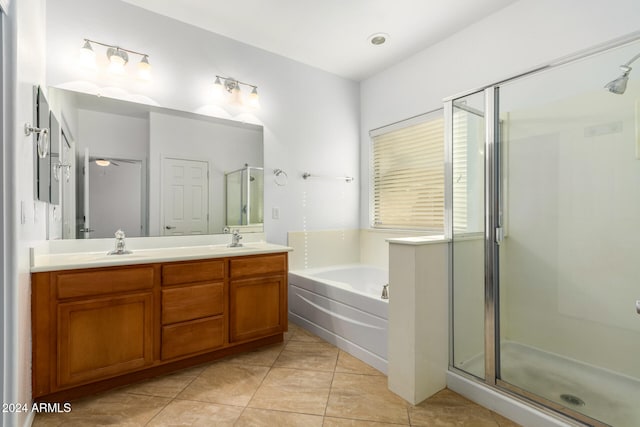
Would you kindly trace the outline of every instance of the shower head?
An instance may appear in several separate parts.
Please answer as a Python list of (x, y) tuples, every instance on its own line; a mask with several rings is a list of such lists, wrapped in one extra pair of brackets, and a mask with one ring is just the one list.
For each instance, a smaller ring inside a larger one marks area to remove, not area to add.
[(632, 69), (630, 65), (640, 57), (640, 53), (638, 53), (628, 61), (624, 64), (619, 67), (624, 71), (622, 75), (614, 80), (608, 83), (604, 86), (609, 92), (616, 94), (622, 94), (625, 92), (629, 78), (629, 75)]
[(620, 66), (624, 73), (619, 77), (605, 85), (606, 89), (615, 94), (622, 94), (625, 92), (630, 73), (632, 68), (626, 65)]

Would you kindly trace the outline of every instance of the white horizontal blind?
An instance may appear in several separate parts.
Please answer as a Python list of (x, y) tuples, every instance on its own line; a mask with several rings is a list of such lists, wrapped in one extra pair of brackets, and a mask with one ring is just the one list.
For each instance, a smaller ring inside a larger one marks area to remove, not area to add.
[(444, 230), (444, 120), (441, 114), (436, 117), (430, 117), (418, 123), (372, 136), (372, 144), (373, 162), (372, 166), (373, 186), (373, 228), (425, 229)]

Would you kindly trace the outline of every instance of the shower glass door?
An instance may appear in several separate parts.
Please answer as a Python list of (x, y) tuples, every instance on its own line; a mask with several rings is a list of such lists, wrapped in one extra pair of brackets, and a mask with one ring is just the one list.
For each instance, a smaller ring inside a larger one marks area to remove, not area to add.
[(485, 378), (485, 351), (484, 303), (485, 287), (484, 260), (484, 165), (485, 101), (484, 92), (481, 91), (453, 101), (447, 110), (450, 115), (449, 119), (452, 147), (450, 155), (452, 175), (450, 180), (452, 197), (450, 218), (452, 234), (451, 256), (452, 298), (452, 365), (479, 378)]
[(500, 211), (503, 238), (498, 246), (499, 266), (499, 345), (497, 349), (497, 384), (587, 422), (599, 421), (615, 426), (637, 426), (640, 422), (640, 317), (636, 310), (636, 300), (640, 300), (640, 70), (631, 75), (624, 94), (611, 93), (603, 86), (623, 73), (618, 67), (640, 52), (640, 43), (635, 42), (502, 84), (498, 88), (499, 141), (497, 145), (500, 194)]

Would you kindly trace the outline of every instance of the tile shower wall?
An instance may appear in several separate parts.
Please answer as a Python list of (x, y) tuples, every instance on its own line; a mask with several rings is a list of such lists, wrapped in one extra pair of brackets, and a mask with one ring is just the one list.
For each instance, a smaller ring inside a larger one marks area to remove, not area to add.
[(386, 239), (393, 238), (417, 236), (422, 236), (426, 233), (407, 231), (377, 230), (364, 229), (346, 230), (297, 231), (288, 233), (288, 245), (294, 247), (294, 251), (290, 254), (289, 263), (291, 269), (311, 268), (342, 264), (359, 263), (373, 265), (385, 269), (389, 269), (389, 247)]

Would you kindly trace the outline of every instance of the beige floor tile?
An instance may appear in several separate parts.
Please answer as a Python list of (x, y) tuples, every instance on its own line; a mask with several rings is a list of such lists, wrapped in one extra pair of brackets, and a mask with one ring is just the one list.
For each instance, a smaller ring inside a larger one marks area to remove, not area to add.
[(503, 416), (495, 412), (491, 411), (492, 416), (499, 426), (500, 427), (522, 427), (518, 424)]
[(323, 415), (325, 408), (331, 384), (333, 373), (329, 372), (281, 368), (273, 367), (250, 402), (248, 406), (254, 408), (269, 409), (310, 414)]
[(176, 397), (182, 400), (194, 400), (222, 404), (241, 406), (246, 406), (269, 370), (268, 367), (248, 365), (241, 365), (225, 361), (221, 361), (211, 365)]
[[(114, 425), (127, 427), (144, 426), (158, 413), (166, 406), (170, 399), (160, 397), (130, 394), (120, 390), (110, 392), (73, 402), (71, 412), (63, 414), (38, 414), (33, 425), (40, 426), (64, 425), (73, 427), (80, 426)], [(38, 419), (43, 415), (45, 415), (42, 421)], [(57, 420), (61, 420), (60, 424), (56, 424)]]
[(431, 426), (435, 427), (456, 426), (498, 427), (498, 424), (492, 416), (490, 411), (447, 389), (445, 389), (428, 399), (418, 405), (409, 408), (410, 420), (412, 426)]
[(325, 417), (324, 420), (323, 427), (390, 427), (405, 426), (409, 424), (397, 424), (358, 420), (341, 418)]
[(318, 342), (326, 342), (321, 338), (309, 331), (297, 325), (290, 339), (290, 340), (295, 341)]
[(285, 346), (284, 342), (264, 347), (244, 353), (229, 357), (225, 360), (231, 363), (254, 365), (271, 367), (282, 351)]
[(373, 367), (369, 365), (357, 358), (346, 352), (341, 350), (339, 353), (338, 359), (335, 371), (337, 372), (370, 375), (375, 375), (384, 376), (384, 374)]
[(61, 414), (53, 413), (39, 413), (35, 415), (32, 425), (31, 423), (31, 427), (56, 427), (61, 426), (64, 421)]
[(167, 397), (172, 398), (176, 396), (202, 373), (206, 369), (205, 365), (192, 368), (186, 369), (177, 372), (130, 385), (120, 389), (130, 393), (162, 397)]
[(290, 340), (275, 362), (273, 367), (281, 367), (301, 369), (319, 370), (333, 372), (335, 368), (339, 350), (334, 346), (325, 342), (299, 341)]
[(321, 427), (323, 422), (322, 416), (270, 410), (250, 408), (246, 408), (238, 421), (235, 425), (237, 427), (271, 427), (275, 426), (282, 427)]
[(242, 407), (222, 405), (208, 403), (183, 400), (174, 400), (152, 419), (148, 426), (155, 427), (201, 426), (203, 427), (214, 426), (218, 427), (233, 426), (240, 416), (243, 410)]
[(284, 333), (283, 338), (285, 343), (288, 342), (295, 333), (300, 327), (293, 323), (289, 321), (288, 324), (288, 331)]
[(383, 376), (364, 375), (341, 373), (335, 372), (325, 416), (402, 424), (409, 424), (408, 411), (408, 403), (387, 389), (387, 378)]

